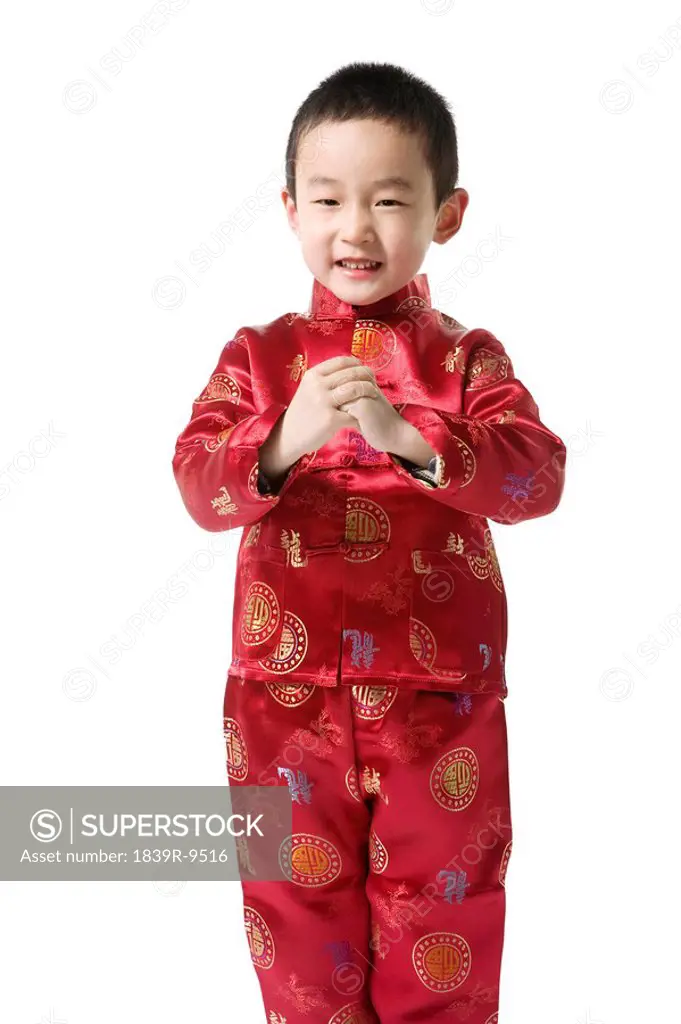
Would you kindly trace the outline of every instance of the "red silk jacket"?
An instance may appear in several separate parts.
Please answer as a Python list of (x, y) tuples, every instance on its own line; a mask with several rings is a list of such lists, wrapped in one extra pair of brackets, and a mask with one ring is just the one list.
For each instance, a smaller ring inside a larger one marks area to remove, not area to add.
[[(517, 378), (502, 344), (486, 329), (468, 329), (431, 306), (427, 276), (421, 273), (397, 292), (371, 305), (348, 305), (315, 279), (308, 313), (287, 313), (268, 324), (240, 328), (224, 348), (208, 383), (193, 404), (191, 419), (177, 441), (172, 468), (185, 506), (198, 525), (211, 532), (243, 527), (238, 553), (233, 612), (231, 672), (250, 679), (293, 685), (388, 684), (414, 688), (507, 694), (504, 666), (508, 617), (504, 585), (487, 519), (507, 525), (548, 514), (557, 507), (564, 488), (565, 444), (541, 422), (536, 402)], [(345, 427), (323, 446), (294, 462), (277, 491), (269, 490), (258, 463), (258, 450), (286, 409), (306, 369), (337, 354), (353, 354), (373, 370), (379, 386), (401, 415), (418, 429), (437, 453), (432, 481), (412, 474), (405, 459), (369, 446), (360, 432)]]

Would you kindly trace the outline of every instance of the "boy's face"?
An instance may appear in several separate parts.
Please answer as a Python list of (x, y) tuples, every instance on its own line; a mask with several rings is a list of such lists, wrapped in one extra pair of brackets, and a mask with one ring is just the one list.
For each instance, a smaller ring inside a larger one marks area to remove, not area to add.
[[(464, 189), (458, 189), (436, 210), (432, 175), (424, 157), (420, 138), (373, 119), (340, 122), (325, 122), (301, 139), (296, 162), (296, 204), (286, 189), (281, 192), (290, 225), (300, 240), (304, 259), (312, 274), (342, 300), (351, 304), (373, 303), (405, 286), (418, 272), (431, 241), (442, 244), (458, 231), (469, 198)], [(345, 269), (338, 261), (345, 259), (378, 261), (378, 268), (364, 271)], [(405, 180), (403, 185), (381, 181), (397, 177)]]

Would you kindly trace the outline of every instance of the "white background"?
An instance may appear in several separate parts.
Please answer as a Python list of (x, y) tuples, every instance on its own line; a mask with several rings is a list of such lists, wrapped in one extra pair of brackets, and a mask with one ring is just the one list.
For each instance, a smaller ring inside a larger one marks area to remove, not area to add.
[[(215, 539), (192, 523), (170, 472), (174, 443), (222, 348), (238, 327), (307, 308), (312, 282), (279, 200), (288, 130), (298, 104), (330, 71), (352, 60), (391, 60), (426, 78), (452, 102), (460, 141), (461, 183), (472, 196), (462, 229), (447, 246), (432, 246), (424, 264), (435, 304), (467, 325), (486, 327), (500, 338), (547, 425), (565, 440), (569, 454), (564, 498), (555, 514), (515, 526), (491, 524), (509, 598), (508, 715), (514, 846), (509, 872), (500, 1024), (625, 1024), (678, 1019), (678, 746), (681, 601), (677, 540), (679, 317), (678, 103), (681, 86), (681, 3), (604, 1), (558, 7), (528, 0), (346, 0), (342, 5), (299, 2), (244, 5), (194, 0), (164, 19), (142, 2), (14, 5), (3, 21), (3, 355), (9, 363), (0, 376), (0, 515), (4, 641), (0, 758), (3, 785), (219, 785), (225, 782), (222, 700), (230, 652), (232, 585), (239, 531)], [(3, 947), (0, 1017), (15, 1024), (261, 1023), (265, 1017), (243, 930), (239, 883), (189, 883), (166, 897), (148, 883), (2, 883), (0, 889)], [(158, 600), (173, 578), (185, 582), (185, 596), (164, 606)], [(41, 431), (54, 436), (47, 455), (31, 459)], [(493, 259), (483, 243), (500, 233), (506, 241)], [(213, 251), (207, 270), (192, 265), (203, 246)]]

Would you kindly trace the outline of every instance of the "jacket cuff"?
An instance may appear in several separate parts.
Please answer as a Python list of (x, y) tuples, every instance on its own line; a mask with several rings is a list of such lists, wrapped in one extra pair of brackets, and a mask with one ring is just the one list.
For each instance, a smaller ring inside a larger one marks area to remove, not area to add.
[[(453, 492), (458, 489), (457, 484), (463, 480), (465, 469), (463, 459), (457, 451), (453, 456), (451, 441), (452, 434), (437, 411), (413, 404), (407, 404), (399, 410), (402, 418), (413, 425), (429, 443), (436, 453), (430, 460), (426, 469), (393, 453), (388, 453), (399, 474), (414, 487), (426, 487), (440, 490), (446, 488)], [(445, 462), (445, 450), (448, 454)]]
[(398, 460), (412, 477), (426, 484), (430, 487), (436, 487), (439, 471), (438, 467), (441, 460), (439, 455), (433, 456), (429, 461), (427, 467), (423, 467), (402, 456), (394, 455), (394, 459)]
[(215, 532), (252, 525), (264, 517), (281, 499), (306, 464), (306, 455), (293, 463), (277, 492), (263, 493), (258, 486), (259, 466), (259, 450), (287, 406), (281, 403), (273, 403), (261, 412), (250, 414), (216, 434), (187, 446), (173, 457), (173, 465), (185, 505), (193, 519), (204, 529)]
[(287, 408), (286, 404), (279, 402), (273, 402), (261, 412), (249, 415), (236, 422), (230, 433), (229, 442), (231, 448), (259, 448), (267, 439), (276, 423)]
[(266, 476), (264, 472), (258, 467), (257, 474), (257, 488), (261, 495), (266, 496), (274, 495), (279, 496), (284, 485), (288, 480), (291, 473), (297, 464), (295, 462), (276, 484)]
[(304, 464), (304, 456), (299, 457), (276, 484), (261, 469), (259, 461), (259, 449), (265, 443), (277, 422), (289, 406), (281, 403), (273, 403), (255, 417), (249, 417), (243, 421), (243, 429), (239, 432), (242, 423), (237, 423), (231, 435), (232, 446), (239, 452), (246, 450), (251, 464), (248, 474), (248, 487), (251, 497), (275, 505), (299, 474)]

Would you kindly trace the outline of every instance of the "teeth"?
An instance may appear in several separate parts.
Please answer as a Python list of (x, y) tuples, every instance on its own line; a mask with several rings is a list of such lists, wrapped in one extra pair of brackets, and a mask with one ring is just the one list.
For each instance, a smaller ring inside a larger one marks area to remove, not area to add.
[(355, 262), (346, 260), (342, 260), (341, 262), (343, 266), (353, 269), (364, 269), (376, 266), (379, 264), (375, 261), (371, 261)]

